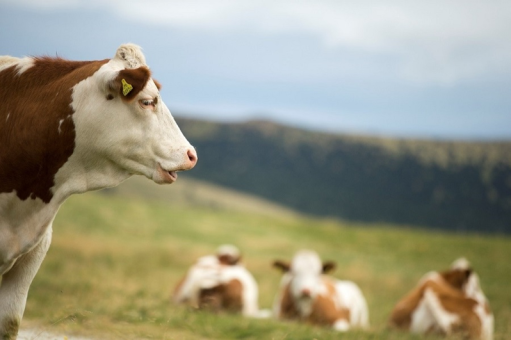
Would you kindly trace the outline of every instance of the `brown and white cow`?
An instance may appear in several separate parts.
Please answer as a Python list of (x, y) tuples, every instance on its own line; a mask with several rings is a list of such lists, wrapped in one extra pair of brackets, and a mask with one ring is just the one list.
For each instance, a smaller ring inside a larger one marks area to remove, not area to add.
[(179, 304), (186, 304), (192, 307), (215, 311), (226, 311), (236, 313), (240, 313), (244, 316), (262, 318), (269, 317), (271, 313), (266, 310), (258, 310), (258, 286), (252, 275), (241, 263), (241, 257), (238, 248), (232, 245), (222, 245), (217, 250), (216, 254), (201, 257), (190, 268), (184, 278), (181, 279), (174, 290), (173, 301)]
[(396, 304), (390, 318), (390, 326), (421, 334), (432, 333), (447, 335), (458, 333), (472, 339), (491, 340), (493, 336), (493, 329), (494, 319), (487, 300), (479, 284), (478, 274), (474, 273), (466, 259), (462, 258), (454, 262), (450, 269), (442, 272), (431, 272), (426, 274), (412, 291)]
[(176, 171), (192, 169), (197, 161), (196, 152), (181, 132), (160, 96), (159, 85), (152, 77), (140, 48), (132, 44), (125, 44), (118, 48), (113, 58), (97, 61), (70, 61), (58, 58), (40, 57), (15, 58), (8, 56), (0, 57), (0, 272), (2, 278), (0, 289), (0, 339), (15, 339), (24, 310), (29, 287), (50, 245), (54, 218), (60, 206), (70, 195), (117, 185), (132, 175), (143, 175), (157, 183), (173, 183), (177, 177)]
[(319, 325), (329, 326), (338, 331), (346, 331), (352, 328), (368, 329), (369, 325), (369, 318), (366, 300), (358, 286), (350, 281), (343, 281), (324, 275), (335, 268), (335, 263), (331, 262), (322, 263), (317, 253), (309, 250), (302, 250), (295, 254), (290, 264), (286, 262), (278, 260), (274, 262), (274, 266), (285, 272), (280, 284), (280, 290), (275, 299), (273, 311), (276, 318), (283, 319), (299, 320)]

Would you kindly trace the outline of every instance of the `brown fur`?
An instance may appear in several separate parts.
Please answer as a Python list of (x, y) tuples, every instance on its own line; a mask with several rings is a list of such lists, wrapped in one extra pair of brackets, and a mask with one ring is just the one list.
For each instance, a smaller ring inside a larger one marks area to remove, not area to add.
[(298, 310), (295, 304), (294, 299), (291, 293), (290, 288), (290, 284), (289, 284), (284, 287), (282, 294), (282, 299), (280, 303), (280, 317), (284, 319), (296, 319), (300, 317)]
[(218, 258), (219, 262), (224, 265), (235, 265), (239, 263), (241, 259), (240, 257), (230, 256), (232, 255), (222, 254), (224, 255), (219, 255)]
[(471, 269), (451, 269), (439, 273), (447, 283), (448, 283), (453, 287), (457, 289), (462, 290), (469, 278), (472, 271)]
[(242, 299), (243, 287), (240, 281), (236, 279), (234, 279), (225, 284), (220, 285), (212, 288), (201, 290), (199, 298), (199, 308), (206, 309), (218, 312), (218, 311), (223, 310), (231, 312), (241, 312), (243, 307)]
[[(79, 62), (48, 58), (36, 58), (34, 65), (18, 76), (15, 65), (0, 72), (0, 126), (0, 193), (8, 193), (15, 190), (18, 197), (22, 200), (39, 198), (48, 204), (52, 197), (50, 189), (54, 184), (54, 176), (72, 154), (74, 149), (75, 129), (71, 116), (74, 112), (70, 106), (71, 102), (72, 87), (82, 80), (92, 75), (108, 60), (87, 62)], [(64, 120), (60, 126), (60, 134), (58, 130), (60, 120)]]
[[(151, 76), (150, 70), (147, 67), (143, 66), (136, 69), (127, 69), (121, 70), (115, 80), (111, 85), (113, 91), (123, 99), (129, 102), (133, 100), (138, 94), (146, 85)], [(122, 79), (125, 79), (126, 82), (133, 86), (133, 88), (125, 97), (123, 94)]]

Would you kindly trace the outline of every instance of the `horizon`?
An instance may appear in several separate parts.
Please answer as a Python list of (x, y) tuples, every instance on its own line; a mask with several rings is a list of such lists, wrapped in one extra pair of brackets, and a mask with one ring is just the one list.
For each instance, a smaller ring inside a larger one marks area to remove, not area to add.
[(305, 125), (294, 124), (287, 122), (282, 122), (271, 118), (258, 115), (228, 119), (216, 118), (201, 114), (196, 114), (189, 112), (184, 113), (176, 110), (172, 115), (177, 119), (185, 119), (220, 124), (247, 124), (260, 122), (274, 124), (282, 127), (336, 136), (360, 137), (360, 138), (411, 141), (438, 142), (483, 143), (511, 143), (511, 137), (504, 137), (500, 138), (491, 136), (483, 138), (469, 138), (427, 135), (423, 136), (416, 134), (412, 134), (408, 135), (388, 134), (366, 131), (330, 130), (327, 128), (318, 129)]

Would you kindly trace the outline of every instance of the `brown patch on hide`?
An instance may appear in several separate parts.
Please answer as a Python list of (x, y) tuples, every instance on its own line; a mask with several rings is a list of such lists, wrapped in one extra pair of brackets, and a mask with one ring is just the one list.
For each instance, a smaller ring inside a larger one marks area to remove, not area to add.
[(236, 313), (241, 312), (243, 308), (242, 293), (243, 295), (243, 285), (239, 280), (233, 279), (227, 283), (206, 289), (201, 289), (199, 296), (199, 308), (217, 312), (221, 310)]
[(50, 188), (54, 186), (54, 177), (58, 170), (63, 166), (74, 151), (75, 143), (75, 128), (72, 116), (74, 112), (70, 105), (72, 101), (72, 88), (81, 81), (93, 75), (107, 60), (78, 62), (55, 58), (34, 58), (34, 65), (19, 75), (15, 65), (0, 71), (0, 179), (0, 193), (7, 193), (15, 191), (18, 198), (22, 200), (39, 198), (47, 204), (53, 196)]
[(327, 278), (323, 278), (323, 282), (327, 288), (327, 295), (318, 295), (314, 300), (311, 313), (306, 320), (314, 324), (329, 326), (333, 326), (336, 321), (345, 320), (349, 323), (350, 317), (350, 311), (345, 308), (337, 308), (335, 301), (336, 291), (333, 282)]
[(223, 286), (219, 285), (211, 288), (204, 288), (200, 290), (199, 295), (199, 308), (208, 310), (216, 312), (220, 311), (222, 306), (222, 302)]
[(467, 283), (472, 271), (471, 269), (463, 269), (465, 270), (457, 269), (452, 269), (441, 272), (440, 274), (446, 282), (450, 284), (453, 287), (457, 289), (462, 290), (466, 283)]
[(224, 285), (224, 291), (222, 303), (222, 308), (231, 312), (241, 312), (243, 307), (242, 297), (243, 291), (243, 286), (241, 282), (237, 279), (233, 279)]
[(290, 284), (288, 284), (283, 288), (282, 295), (280, 306), (280, 313), (279, 317), (283, 319), (296, 319), (300, 316), (290, 289)]
[(216, 256), (221, 264), (231, 266), (231, 265), (235, 265), (240, 262), (241, 258), (238, 256), (234, 256), (226, 254)]

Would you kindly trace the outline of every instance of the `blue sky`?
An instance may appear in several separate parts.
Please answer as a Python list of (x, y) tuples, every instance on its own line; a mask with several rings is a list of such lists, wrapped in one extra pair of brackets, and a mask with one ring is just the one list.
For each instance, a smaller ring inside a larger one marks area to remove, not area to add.
[(58, 55), (67, 59), (90, 60), (110, 58), (121, 43), (132, 42), (142, 46), (154, 76), (163, 84), (162, 97), (174, 114), (212, 120), (233, 121), (252, 119), (269, 119), (289, 125), (327, 131), (405, 137), (456, 139), (511, 139), (511, 1), (377, 1), (306, 0), (302, 1), (256, 1), (234, 0), (226, 1), (104, 0), (0, 0), (0, 53), (16, 56), (37, 55)]

